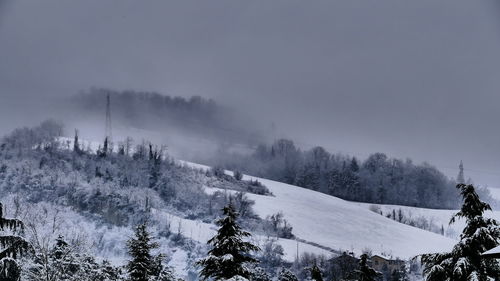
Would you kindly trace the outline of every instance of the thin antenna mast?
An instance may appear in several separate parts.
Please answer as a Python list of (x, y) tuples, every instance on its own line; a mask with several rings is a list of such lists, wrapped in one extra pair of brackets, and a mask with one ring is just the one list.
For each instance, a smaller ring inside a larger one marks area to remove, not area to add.
[(112, 139), (112, 132), (111, 113), (110, 94), (107, 95), (106, 112), (106, 131), (105, 133), (109, 143)]

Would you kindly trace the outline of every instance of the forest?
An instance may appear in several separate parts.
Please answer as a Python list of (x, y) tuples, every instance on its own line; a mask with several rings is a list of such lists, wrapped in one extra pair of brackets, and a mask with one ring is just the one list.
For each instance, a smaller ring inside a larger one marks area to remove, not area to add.
[[(303, 150), (295, 145), (293, 141), (288, 139), (279, 139), (268, 145), (262, 143), (249, 155), (220, 151), (219, 156), (208, 164), (239, 170), (248, 174), (296, 185), (352, 201), (372, 203), (401, 205), (428, 208), (447, 209), (457, 208), (460, 204), (460, 196), (456, 189), (457, 180), (446, 176), (436, 168), (428, 163), (416, 164), (410, 159), (403, 160), (389, 157), (383, 153), (373, 153), (364, 160), (348, 155), (330, 153), (320, 145), (307, 150)], [(477, 191), (488, 203), (497, 204), (486, 188), (477, 187)], [(457, 164), (457, 175), (459, 169)]]

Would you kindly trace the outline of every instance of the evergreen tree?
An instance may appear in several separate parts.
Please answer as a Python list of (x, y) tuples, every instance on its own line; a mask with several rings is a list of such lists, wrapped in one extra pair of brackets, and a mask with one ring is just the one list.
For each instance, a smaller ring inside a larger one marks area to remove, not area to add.
[(52, 270), (55, 276), (54, 280), (64, 280), (68, 279), (76, 273), (79, 269), (80, 262), (74, 255), (69, 245), (61, 235), (56, 239), (56, 243), (48, 257), (53, 261), (49, 266), (49, 270)]
[(323, 281), (323, 279), (321, 271), (319, 268), (315, 263), (311, 269), (310, 268), (311, 274), (311, 279), (317, 281)]
[(119, 270), (111, 266), (108, 262), (104, 261), (102, 264), (98, 264), (92, 256), (82, 254), (82, 249), (76, 249), (64, 240), (63, 236), (59, 236), (56, 240), (55, 245), (47, 252), (41, 249), (37, 249), (33, 262), (25, 264), (25, 269), (23, 272), (22, 280), (29, 281), (57, 281), (61, 280), (68, 281), (114, 281), (121, 280), (119, 277)]
[(1, 248), (0, 255), (0, 281), (16, 281), (20, 280), (21, 273), (21, 269), (16, 259), (26, 256), (32, 252), (32, 247), (22, 236), (24, 229), (24, 225), (22, 221), (15, 219), (8, 219), (3, 217), (3, 206), (0, 202), (0, 244)]
[(78, 130), (75, 130), (75, 134), (73, 144), (73, 150), (75, 153), (80, 154), (81, 152), (79, 141)]
[(359, 166), (356, 158), (354, 157), (353, 157), (350, 164), (350, 170), (355, 173), (359, 172)]
[(205, 280), (209, 278), (213, 278), (217, 280), (222, 279), (229, 279), (235, 276), (240, 276), (248, 279), (251, 277), (251, 273), (246, 264), (255, 262), (257, 261), (248, 254), (252, 251), (256, 251), (261, 250), (256, 246), (242, 239), (251, 237), (251, 234), (242, 230), (236, 221), (238, 216), (231, 203), (223, 209), (223, 218), (219, 219), (216, 223), (220, 227), (216, 235), (207, 242), (213, 247), (208, 253), (208, 257), (197, 262), (198, 265), (202, 267), (200, 274), (201, 278)]
[(96, 154), (100, 155), (98, 156), (103, 158), (107, 157), (107, 156), (110, 151), (109, 145), (110, 146), (108, 137), (106, 137), (104, 141), (104, 144), (102, 149), (99, 149), (98, 153)]
[(157, 255), (154, 259), (154, 262), (152, 276), (154, 276), (155, 277), (151, 280), (160, 281), (175, 281), (176, 279), (172, 268), (169, 267), (164, 265), (163, 262), (165, 258), (164, 255), (160, 254), (161, 255)]
[(298, 281), (298, 278), (289, 270), (285, 268), (282, 268), (279, 273), (278, 277), (278, 281)]
[(99, 274), (103, 281), (114, 281), (123, 280), (120, 278), (121, 272), (122, 271), (118, 268), (113, 267), (109, 261), (108, 260), (104, 260), (101, 265), (99, 270)]
[(398, 270), (394, 270), (391, 275), (390, 280), (391, 281), (407, 281), (409, 280), (407, 275), (407, 271), (405, 266), (403, 266)]
[(257, 266), (252, 270), (252, 274), (250, 280), (253, 281), (271, 281), (272, 279), (270, 275), (262, 268)]
[(490, 205), (480, 200), (472, 185), (458, 184), (456, 188), (460, 189), (463, 200), (463, 204), (460, 211), (451, 218), (450, 224), (455, 222), (456, 218), (462, 218), (466, 220), (466, 225), (460, 237), (460, 242), (448, 253), (443, 253), (427, 254), (422, 256), (422, 262), (424, 266), (424, 272), (427, 281), (467, 281), (472, 280), (476, 281), (496, 280), (500, 280), (500, 268), (497, 260), (483, 259), (481, 256), (482, 253), (499, 245), (500, 229), (497, 222), (493, 219), (483, 218), (484, 211), (491, 210)]
[(132, 259), (132, 260), (128, 262), (127, 267), (128, 272), (132, 281), (147, 281), (156, 273), (158, 261), (151, 253), (151, 250), (159, 247), (158, 243), (152, 241), (153, 239), (147, 229), (146, 222), (137, 226), (135, 230), (135, 237), (127, 241), (128, 252)]
[(381, 273), (376, 271), (368, 265), (368, 258), (367, 254), (363, 254), (360, 258), (361, 258), (359, 264), (359, 268), (356, 272), (360, 281), (373, 281), (377, 280)]

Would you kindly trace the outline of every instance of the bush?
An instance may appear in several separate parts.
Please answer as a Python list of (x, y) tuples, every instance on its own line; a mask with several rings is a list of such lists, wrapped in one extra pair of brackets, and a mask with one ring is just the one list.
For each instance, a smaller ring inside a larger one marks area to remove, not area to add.
[(224, 168), (223, 168), (219, 166), (215, 166), (211, 168), (211, 175), (212, 175), (220, 179), (224, 179), (225, 177), (225, 172)]
[(243, 175), (241, 171), (237, 170), (236, 170), (234, 171), (233, 172), (233, 176), (236, 180), (241, 181), (243, 177)]

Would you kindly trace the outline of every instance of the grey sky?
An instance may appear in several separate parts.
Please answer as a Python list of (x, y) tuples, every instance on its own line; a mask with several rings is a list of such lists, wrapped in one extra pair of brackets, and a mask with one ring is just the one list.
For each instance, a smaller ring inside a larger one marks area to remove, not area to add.
[[(121, 89), (153, 90), (169, 94), (186, 96), (199, 95), (239, 105), (266, 123), (276, 122), (280, 135), (292, 137), (305, 145), (320, 144), (332, 151), (350, 152), (365, 157), (369, 152), (381, 151), (397, 157), (412, 157), (416, 162), (427, 161), (436, 165), (449, 175), (454, 175), (461, 158), (477, 183), (500, 186), (500, 132), (498, 124), (500, 112), (500, 8), (496, 0), (475, 1), (465, 0), (292, 1), (217, 1), (135, 1), (118, 0), (54, 1), (0, 0), (0, 94), (14, 107), (28, 101), (43, 102), (50, 95), (69, 95), (93, 86)], [(26, 112), (8, 112), (16, 117)]]

